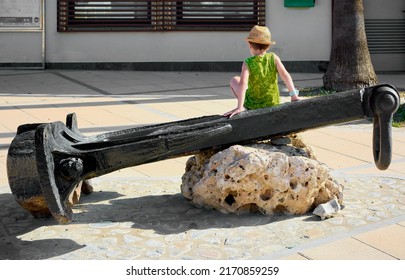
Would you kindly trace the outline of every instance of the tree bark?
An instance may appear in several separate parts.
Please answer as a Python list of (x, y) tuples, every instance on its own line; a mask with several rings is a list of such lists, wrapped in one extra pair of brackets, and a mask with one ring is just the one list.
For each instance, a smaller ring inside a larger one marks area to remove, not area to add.
[(371, 86), (377, 84), (378, 80), (371, 61), (365, 30), (363, 4), (363, 0), (335, 0), (333, 6), (333, 19), (332, 42), (332, 47), (329, 64), (326, 72), (323, 78), (324, 87), (331, 90), (342, 91)]

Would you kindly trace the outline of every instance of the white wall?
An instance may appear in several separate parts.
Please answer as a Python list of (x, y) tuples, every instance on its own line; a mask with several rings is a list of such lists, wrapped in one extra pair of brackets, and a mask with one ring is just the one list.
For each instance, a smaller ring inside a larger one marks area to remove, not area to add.
[(309, 8), (284, 8), (284, 0), (267, 0), (267, 11), (266, 22), (272, 34), (273, 39), (277, 43), (274, 47), (274, 52), (278, 53), (282, 60), (289, 61), (317, 61), (324, 60), (328, 61), (329, 59), (332, 41), (332, 0), (316, 0), (315, 7)]
[(41, 33), (35, 32), (0, 32), (0, 63), (14, 63), (18, 62), (25, 63), (40, 63), (42, 60), (42, 37)]
[[(56, 1), (46, 1), (46, 61), (52, 63), (75, 62), (194, 62), (202, 62), (241, 61), (246, 57), (250, 55), (244, 38), (247, 36), (247, 32), (103, 32), (85, 32), (69, 33), (57, 32), (56, 9)], [(315, 7), (306, 9), (284, 8), (284, 0), (267, 0), (267, 23), (277, 44), (272, 50), (281, 56), (283, 61), (316, 61), (329, 60), (329, 54), (331, 46), (331, 0), (316, 0)], [(15, 62), (19, 62), (17, 57), (13, 53), (13, 45), (0, 48), (0, 62), (5, 62), (2, 58), (6, 57), (15, 59)], [(40, 48), (41, 44), (30, 44), (30, 48)], [(1, 38), (4, 34), (0, 33), (0, 44), (8, 44)]]
[[(363, 0), (364, 12), (365, 18), (378, 19), (387, 19), (391, 18), (402, 19), (404, 18), (405, 1), (403, 0)], [(390, 5), (386, 5), (388, 1)]]

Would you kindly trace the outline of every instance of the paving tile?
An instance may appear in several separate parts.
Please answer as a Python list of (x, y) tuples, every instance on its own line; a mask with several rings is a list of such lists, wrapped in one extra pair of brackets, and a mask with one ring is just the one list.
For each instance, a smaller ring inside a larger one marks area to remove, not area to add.
[(368, 162), (372, 160), (372, 151), (370, 147), (366, 145), (353, 142), (346, 139), (339, 139), (334, 136), (328, 135), (323, 135), (322, 137), (312, 138), (307, 140), (304, 137), (304, 139), (309, 145), (313, 145), (326, 150), (340, 152), (350, 156), (356, 159), (362, 160)]
[(337, 138), (335, 139), (340, 139), (350, 141), (355, 143), (364, 145), (372, 147), (372, 135), (373, 131), (372, 128), (372, 124), (370, 124), (365, 126), (364, 125), (364, 129), (358, 129), (354, 130), (353, 128), (345, 128), (345, 126), (333, 125), (335, 126), (329, 126), (321, 129), (318, 131), (328, 135)]
[(386, 170), (379, 170), (376, 166), (374, 162), (375, 161), (368, 163), (360, 163), (357, 165), (353, 165), (341, 168), (337, 171), (341, 172), (348, 174), (367, 174), (371, 175), (392, 176), (396, 176), (396, 177), (405, 175), (405, 158), (401, 158), (403, 159), (398, 159), (392, 160), (389, 166)]
[(6, 163), (3, 161), (4, 157), (3, 157), (0, 162), (0, 186), (7, 185), (8, 185), (8, 179), (7, 174)]
[(231, 110), (228, 107), (218, 103), (210, 101), (197, 101), (195, 102), (190, 102), (190, 103), (189, 107), (194, 109), (203, 111), (206, 115), (221, 115), (227, 111)]
[(16, 134), (16, 132), (7, 132), (7, 130), (2, 130), (4, 131), (0, 132), (0, 151), (3, 147), (3, 149), (8, 149), (8, 146), (11, 142), (15, 136)]
[(109, 126), (113, 126), (118, 124), (121, 126), (134, 126), (135, 124), (131, 119), (121, 116), (114, 114), (105, 113), (100, 116), (98, 116), (98, 118), (95, 116), (85, 116), (85, 117), (88, 121), (94, 123), (96, 127), (97, 126), (102, 127)]
[(287, 256), (285, 257), (279, 259), (281, 260), (308, 260), (308, 258), (306, 258), (303, 256), (299, 254), (294, 254), (292, 255)]
[(103, 106), (103, 110), (113, 114), (119, 114), (123, 112), (125, 112), (130, 113), (130, 112), (134, 113), (134, 111), (136, 111), (137, 106), (133, 104), (128, 104), (124, 102), (120, 102), (117, 104)]
[(184, 173), (185, 169), (185, 165), (173, 159), (168, 159), (170, 160), (164, 160), (162, 161), (145, 164), (134, 167), (137, 171), (150, 177), (159, 177), (176, 176), (180, 178)]
[(394, 258), (386, 254), (363, 243), (352, 238), (348, 238), (336, 241), (323, 245), (306, 250), (300, 252), (305, 256), (311, 259), (318, 260), (390, 260), (394, 259)]
[[(5, 152), (1, 152), (0, 150), (0, 163), (5, 164), (6, 164), (7, 153)], [(4, 150), (6, 150), (5, 148)]]
[(395, 224), (378, 229), (364, 233), (354, 236), (358, 240), (365, 243), (394, 257), (400, 259), (405, 259), (405, 227)]
[(187, 107), (187, 102), (179, 102), (175, 103), (168, 103), (148, 104), (147, 106), (167, 114), (171, 114), (176, 116), (180, 119), (185, 119), (197, 117), (206, 115), (206, 113), (205, 112), (201, 110), (197, 110), (188, 106)]
[(65, 122), (66, 117), (67, 113), (63, 111), (58, 108), (48, 108), (44, 109), (40, 108), (38, 109), (29, 109), (23, 110), (29, 115), (33, 116), (39, 120), (39, 122), (47, 123), (51, 122), (60, 121)]
[(236, 107), (236, 99), (232, 98), (234, 99), (223, 99), (213, 100), (213, 102), (218, 104), (225, 109), (225, 113), (227, 111), (229, 111)]
[(142, 125), (142, 124), (163, 123), (175, 120), (169, 115), (162, 114), (157, 111), (149, 110), (146, 106), (138, 105), (133, 107), (132, 111), (122, 112), (116, 114), (119, 115), (130, 120), (135, 123)]
[(121, 169), (103, 176), (102, 175), (102, 179), (115, 178), (117, 177), (126, 178), (140, 179), (141, 178), (145, 179), (150, 177), (145, 174), (140, 172), (133, 167), (130, 167), (128, 168)]
[[(405, 142), (403, 141), (395, 140), (397, 139), (401, 139), (398, 135), (398, 138), (393, 138), (392, 141), (392, 151), (394, 155), (398, 155), (398, 157), (405, 157)], [(402, 136), (402, 138), (405, 138), (405, 136)], [(393, 137), (395, 137), (394, 135)]]
[(304, 137), (304, 139), (306, 144), (310, 146), (313, 150), (315, 154), (317, 160), (327, 165), (329, 168), (338, 170), (344, 168), (353, 167), (370, 163), (372, 162), (366, 162), (352, 157), (351, 155), (343, 154), (341, 152), (334, 150), (329, 150), (319, 147), (312, 145), (310, 141), (306, 141)]
[(41, 122), (41, 120), (32, 115), (28, 114), (28, 113), (21, 110), (19, 110), (13, 109), (15, 110), (0, 111), (0, 124), (4, 127), (13, 132), (17, 131), (18, 126), (22, 124), (35, 123)]
[(405, 175), (405, 163), (403, 168), (397, 165), (399, 164), (391, 164), (388, 169), (383, 171), (378, 169), (374, 164), (370, 164), (369, 166), (362, 165), (358, 166), (353, 166), (352, 168), (348, 168), (344, 169), (344, 173), (350, 175), (348, 174), (368, 175), (374, 175), (379, 174), (382, 176), (401, 176)]

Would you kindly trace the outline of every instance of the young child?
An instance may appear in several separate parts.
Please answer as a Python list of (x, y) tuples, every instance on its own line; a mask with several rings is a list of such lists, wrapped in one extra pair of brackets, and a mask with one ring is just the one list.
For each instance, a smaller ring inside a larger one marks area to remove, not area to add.
[(255, 25), (252, 29), (246, 39), (249, 44), (250, 52), (252, 56), (244, 60), (242, 66), (241, 75), (233, 77), (230, 82), (230, 87), (238, 102), (236, 108), (224, 114), (230, 118), (235, 115), (245, 110), (261, 108), (277, 105), (280, 103), (280, 99), (278, 85), (278, 73), (289, 91), (291, 97), (291, 101), (298, 101), (299, 91), (295, 89), (294, 84), (290, 75), (285, 68), (280, 59), (277, 55), (271, 52), (267, 54), (267, 50), (276, 43), (271, 40), (271, 34), (268, 28), (264, 26), (259, 26)]

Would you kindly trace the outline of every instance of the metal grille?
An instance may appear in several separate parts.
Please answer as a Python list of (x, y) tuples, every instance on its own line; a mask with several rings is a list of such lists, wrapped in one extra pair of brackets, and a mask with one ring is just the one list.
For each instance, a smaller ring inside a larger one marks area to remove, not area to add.
[(62, 32), (99, 31), (185, 31), (189, 30), (198, 31), (246, 31), (251, 29), (255, 25), (265, 25), (265, 0), (243, 1), (226, 0), (224, 1), (197, 1), (193, 0), (189, 1), (111, 1), (107, 2), (95, 1), (66, 1), (58, 0), (57, 10), (57, 31)]
[(367, 38), (369, 50), (371, 54), (400, 53), (405, 53), (405, 19), (365, 19), (365, 25)]

